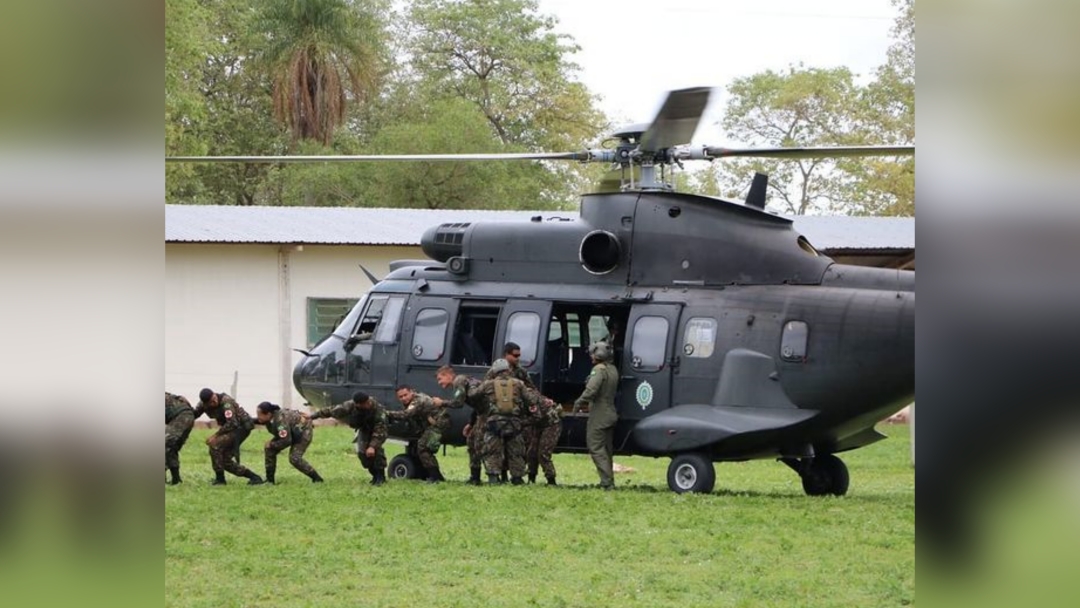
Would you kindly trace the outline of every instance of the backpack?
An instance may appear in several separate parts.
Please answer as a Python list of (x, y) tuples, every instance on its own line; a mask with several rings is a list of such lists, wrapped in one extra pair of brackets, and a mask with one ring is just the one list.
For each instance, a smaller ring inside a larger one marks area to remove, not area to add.
[(517, 409), (517, 404), (519, 400), (518, 390), (518, 386), (512, 378), (503, 377), (494, 380), (495, 398), (495, 409), (497, 414), (514, 414)]

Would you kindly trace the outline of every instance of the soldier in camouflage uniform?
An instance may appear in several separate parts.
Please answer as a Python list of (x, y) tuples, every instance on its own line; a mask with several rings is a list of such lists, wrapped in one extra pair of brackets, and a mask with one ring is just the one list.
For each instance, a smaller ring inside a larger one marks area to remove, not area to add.
[(562, 407), (548, 398), (542, 398), (538, 406), (530, 408), (530, 416), (526, 425), (524, 434), (529, 483), (535, 483), (539, 468), (543, 469), (548, 485), (556, 485), (556, 470), (551, 458), (560, 436), (562, 425)]
[(458, 375), (452, 367), (444, 366), (436, 372), (436, 381), (443, 389), (453, 389), (453, 398), (448, 401), (437, 397), (432, 399), (438, 407), (461, 408), (467, 405), (472, 409), (471, 419), (463, 431), (466, 438), (470, 464), (470, 478), (468, 483), (472, 485), (481, 485), (481, 472), (483, 464), (482, 439), (488, 413), (488, 401), (479, 391), (480, 381), (464, 375)]
[(240, 448), (254, 427), (254, 423), (250, 417), (229, 395), (215, 392), (208, 388), (200, 390), (200, 402), (194, 413), (195, 419), (204, 413), (216, 420), (219, 426), (218, 430), (207, 439), (212, 466), (215, 473), (214, 485), (222, 485), (226, 483), (224, 475), (225, 471), (248, 479), (250, 485), (263, 484), (262, 478), (239, 463)]
[(439, 467), (436, 455), (441, 443), (443, 434), (449, 425), (449, 416), (446, 409), (436, 406), (431, 397), (423, 393), (413, 391), (411, 387), (402, 385), (397, 389), (396, 396), (405, 409), (388, 413), (389, 419), (411, 419), (419, 425), (421, 433), (417, 443), (419, 461), (428, 473), (428, 481), (433, 483), (445, 481)]
[(317, 483), (325, 481), (310, 464), (304, 460), (303, 456), (313, 439), (313, 426), (309, 416), (296, 410), (282, 409), (278, 405), (263, 401), (257, 408), (257, 419), (259, 424), (263, 424), (274, 438), (265, 444), (265, 481), (272, 484), (276, 483), (276, 471), (277, 455), (286, 448), (290, 448), (289, 461), (291, 465)]
[(386, 472), (387, 462), (383, 445), (388, 438), (387, 421), (387, 412), (384, 406), (374, 398), (362, 392), (356, 392), (351, 400), (330, 408), (314, 412), (311, 416), (312, 420), (331, 417), (344, 422), (357, 432), (354, 437), (355, 449), (362, 466), (372, 474), (371, 485), (381, 485), (386, 482)]
[(181, 483), (179, 453), (186, 442), (193, 427), (195, 418), (193, 408), (185, 397), (165, 392), (165, 447), (166, 451), (165, 456), (166, 465), (171, 477), (169, 484), (174, 485)]
[(618, 419), (615, 400), (619, 379), (618, 371), (611, 361), (613, 355), (611, 346), (605, 342), (597, 342), (590, 346), (589, 351), (594, 367), (588, 379), (585, 390), (575, 402), (575, 410), (580, 410), (581, 406), (589, 405), (589, 413), (586, 434), (586, 442), (600, 478), (600, 487), (606, 490), (614, 489), (613, 462), (613, 449), (614, 430)]
[(529, 388), (522, 381), (512, 377), (509, 363), (504, 359), (498, 359), (491, 365), (496, 377), (481, 383), (479, 390), (486, 400), (489, 413), (484, 429), (483, 450), (489, 483), (502, 483), (501, 474), (508, 468), (513, 485), (523, 484), (526, 470), (524, 456), (525, 449), (522, 427), (529, 408), (537, 407), (542, 399), (538, 392)]

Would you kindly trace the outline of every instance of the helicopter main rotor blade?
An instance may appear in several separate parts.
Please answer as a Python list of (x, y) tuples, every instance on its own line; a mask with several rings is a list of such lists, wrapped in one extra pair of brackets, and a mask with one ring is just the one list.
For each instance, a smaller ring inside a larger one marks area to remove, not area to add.
[(381, 155), (341, 155), (251, 156), (181, 156), (165, 157), (165, 162), (200, 163), (293, 163), (316, 162), (377, 162), (390, 161), (413, 162), (418, 161), (429, 162), (506, 160), (564, 160), (587, 161), (593, 156), (587, 151), (580, 152), (556, 153), (503, 153), (481, 154), (435, 154)]
[(708, 87), (693, 88), (671, 91), (660, 110), (641, 138), (640, 149), (645, 152), (656, 151), (687, 143), (692, 139), (709, 99), (712, 89)]
[(750, 157), (792, 159), (817, 158), (836, 158), (886, 156), (905, 156), (915, 154), (915, 146), (836, 146), (802, 147), (748, 148), (728, 148), (708, 146), (704, 148), (704, 154), (700, 157), (692, 153), (687, 158), (701, 158), (714, 159), (734, 157)]

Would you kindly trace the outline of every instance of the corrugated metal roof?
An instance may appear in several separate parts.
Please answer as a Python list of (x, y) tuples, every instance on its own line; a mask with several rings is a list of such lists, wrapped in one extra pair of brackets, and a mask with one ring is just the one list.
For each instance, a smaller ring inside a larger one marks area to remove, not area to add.
[[(489, 221), (526, 221), (533, 216), (577, 218), (577, 212), (401, 209), (380, 208), (264, 207), (185, 205), (166, 205), (165, 241), (179, 243), (234, 243), (368, 245), (419, 245), (422, 234), (429, 227), (443, 223)], [(800, 216), (794, 218), (795, 228), (820, 249), (915, 249), (915, 218), (880, 218), (829, 216)]]

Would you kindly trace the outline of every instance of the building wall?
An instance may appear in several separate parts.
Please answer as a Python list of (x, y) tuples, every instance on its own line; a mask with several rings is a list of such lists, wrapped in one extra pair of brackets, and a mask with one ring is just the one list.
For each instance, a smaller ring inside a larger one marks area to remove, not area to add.
[(362, 264), (378, 277), (386, 276), (391, 260), (424, 257), (419, 247), (331, 246), (306, 245), (302, 247), (270, 245), (166, 243), (165, 378), (166, 390), (184, 395), (193, 401), (203, 386), (231, 393), (235, 372), (237, 379), (236, 398), (251, 412), (259, 401), (268, 400), (287, 406), (301, 406), (304, 401), (291, 385), (291, 367), (301, 356), (290, 349), (307, 347), (307, 298), (359, 298), (372, 286), (358, 266)]

